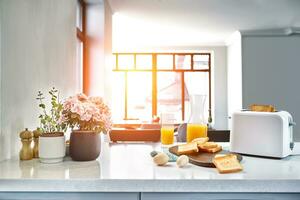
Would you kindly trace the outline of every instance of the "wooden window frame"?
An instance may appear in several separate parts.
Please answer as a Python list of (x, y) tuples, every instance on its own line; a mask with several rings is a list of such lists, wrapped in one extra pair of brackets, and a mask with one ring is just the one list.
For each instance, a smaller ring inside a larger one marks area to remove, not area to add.
[[(185, 95), (184, 91), (184, 72), (204, 72), (208, 73), (208, 81), (209, 111), (208, 109), (209, 115), (208, 122), (211, 123), (212, 121), (211, 113), (212, 105), (211, 101), (212, 97), (211, 84), (211, 53), (181, 53), (173, 52), (171, 53), (112, 53), (115, 57), (115, 66), (113, 70), (115, 72), (124, 72), (125, 74), (124, 82), (125, 86), (124, 88), (125, 92), (124, 105), (124, 120), (132, 120), (128, 116), (128, 72), (152, 72), (152, 117), (157, 115), (157, 72), (177, 72), (181, 74), (181, 97), (182, 115), (181, 117), (184, 122), (185, 118), (185, 103), (184, 99)], [(157, 69), (157, 55), (173, 55), (173, 69)], [(152, 55), (152, 69), (137, 69), (136, 64), (136, 59), (137, 55)], [(175, 60), (176, 55), (184, 55), (182, 56), (191, 55), (191, 69), (176, 69), (176, 65)], [(119, 69), (119, 55), (130, 55), (134, 56), (134, 69)], [(208, 69), (194, 69), (194, 61), (193, 59), (195, 55), (204, 55), (208, 56)]]
[(82, 22), (82, 26), (80, 30), (80, 27), (76, 27), (76, 35), (78, 39), (82, 42), (83, 48), (83, 55), (82, 60), (83, 64), (82, 68), (83, 83), (82, 87), (83, 93), (88, 94), (89, 86), (89, 81), (88, 83), (89, 77), (88, 58), (88, 38), (86, 32), (86, 12), (87, 4), (83, 1), (85, 0), (78, 0), (79, 5), (81, 6), (82, 12), (81, 20)]

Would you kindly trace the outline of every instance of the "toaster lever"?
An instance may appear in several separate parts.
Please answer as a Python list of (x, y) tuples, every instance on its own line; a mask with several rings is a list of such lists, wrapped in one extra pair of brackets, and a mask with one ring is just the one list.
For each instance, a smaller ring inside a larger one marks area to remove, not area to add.
[(296, 124), (296, 122), (289, 122), (289, 126), (295, 126)]
[(295, 142), (290, 142), (290, 149), (293, 150), (295, 144), (293, 143)]

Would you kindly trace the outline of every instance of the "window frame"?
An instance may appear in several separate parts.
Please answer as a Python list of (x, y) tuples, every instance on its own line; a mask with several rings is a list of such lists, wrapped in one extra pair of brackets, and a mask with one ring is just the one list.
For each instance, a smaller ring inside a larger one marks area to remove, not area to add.
[(82, 69), (82, 92), (86, 94), (87, 94), (89, 88), (88, 81), (89, 80), (88, 73), (88, 52), (88, 48), (87, 44), (88, 40), (86, 32), (86, 10), (87, 4), (83, 1), (85, 0), (77, 0), (78, 3), (81, 8), (82, 12), (81, 19), (81, 27), (78, 27), (76, 24), (76, 36), (78, 40), (82, 42), (82, 46), (83, 50), (82, 61), (83, 64)]
[[(212, 107), (212, 92), (211, 90), (212, 86), (211, 75), (212, 71), (211, 66), (211, 58), (212, 54), (209, 52), (190, 53), (178, 52), (162, 52), (140, 53), (127, 53), (121, 52), (123, 53), (112, 53), (115, 57), (115, 65), (112, 72), (124, 72), (124, 85), (125, 83), (124, 91), (125, 95), (124, 102), (124, 120), (137, 120), (128, 118), (128, 72), (152, 72), (152, 117), (157, 115), (157, 74), (159, 72), (177, 72), (181, 74), (181, 97), (182, 115), (181, 117), (183, 122), (185, 119), (185, 102), (184, 98), (185, 93), (184, 84), (185, 80), (184, 73), (187, 72), (203, 72), (208, 73), (208, 88), (209, 102), (208, 104), (209, 108), (208, 112), (209, 112), (208, 122), (211, 123), (212, 121), (212, 117), (211, 113)], [(157, 69), (157, 55), (172, 55), (173, 59), (173, 69)], [(152, 55), (152, 69), (137, 69), (136, 58), (139, 55)], [(134, 58), (134, 69), (119, 69), (119, 55), (132, 55)], [(190, 69), (176, 69), (176, 64), (175, 59), (177, 55), (185, 56), (190, 55), (191, 57), (191, 64)], [(208, 69), (194, 69), (194, 55), (203, 55), (208, 56)]]

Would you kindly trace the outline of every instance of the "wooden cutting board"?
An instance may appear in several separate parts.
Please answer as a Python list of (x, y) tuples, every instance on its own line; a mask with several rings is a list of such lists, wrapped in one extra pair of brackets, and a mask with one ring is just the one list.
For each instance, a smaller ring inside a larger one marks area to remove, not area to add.
[[(212, 161), (215, 156), (215, 155), (220, 154), (227, 154), (229, 153), (237, 155), (237, 159), (240, 161), (242, 160), (242, 156), (240, 154), (232, 153), (226, 150), (222, 150), (222, 151), (215, 153), (198, 152), (192, 153), (194, 154), (190, 154), (186, 155), (189, 157), (189, 162), (195, 165), (206, 167), (215, 167), (215, 166)], [(178, 151), (178, 146), (174, 146), (169, 148), (169, 152), (178, 156), (179, 156)]]

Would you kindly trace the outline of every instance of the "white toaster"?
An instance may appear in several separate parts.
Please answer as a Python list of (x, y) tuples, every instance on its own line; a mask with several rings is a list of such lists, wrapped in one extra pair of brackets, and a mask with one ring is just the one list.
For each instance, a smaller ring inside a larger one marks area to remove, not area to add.
[(269, 112), (238, 111), (232, 114), (232, 129), (230, 133), (230, 151), (244, 154), (261, 156), (281, 158), (291, 155), (294, 146), (293, 139), (293, 127), (294, 123), (291, 115), (287, 111)]

